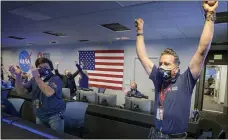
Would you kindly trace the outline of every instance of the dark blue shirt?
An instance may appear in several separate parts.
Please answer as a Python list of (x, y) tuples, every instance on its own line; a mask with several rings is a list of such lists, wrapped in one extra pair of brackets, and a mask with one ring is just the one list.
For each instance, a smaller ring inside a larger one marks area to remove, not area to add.
[[(44, 83), (46, 83), (55, 90), (55, 92), (52, 96), (48, 97), (43, 93), (42, 92), (36, 83), (35, 79), (33, 78), (25, 84), (24, 83), (24, 87), (29, 91), (27, 92), (32, 92), (32, 97), (34, 109), (36, 116), (40, 118), (41, 119), (46, 119), (60, 112), (64, 112), (66, 107), (66, 105), (64, 101), (62, 99), (62, 88), (63, 84), (61, 79), (57, 76), (53, 76), (51, 79), (46, 82)], [(39, 108), (36, 108), (36, 104), (34, 102), (35, 100), (39, 100), (40, 101)]]
[(190, 112), (191, 98), (194, 86), (195, 86), (197, 80), (194, 80), (189, 68), (182, 74), (180, 74), (177, 78), (176, 82), (170, 85), (170, 91), (168, 91), (166, 97), (164, 101), (164, 112), (163, 121), (160, 121), (156, 119), (157, 108), (159, 104), (159, 100), (160, 91), (162, 84), (161, 76), (158, 71), (157, 67), (154, 64), (154, 66), (151, 73), (149, 77), (153, 82), (155, 87), (155, 102), (154, 106), (155, 120), (155, 128), (159, 130), (162, 126), (162, 132), (166, 134), (173, 134), (186, 132), (188, 127), (189, 118)]
[(69, 77), (68, 79), (67, 77), (67, 83), (66, 87), (70, 89), (70, 93), (75, 93), (77, 88), (76, 87), (75, 81), (73, 77)]
[(135, 90), (130, 90), (127, 94), (127, 96), (131, 96), (142, 97), (145, 95), (143, 94), (139, 91), (137, 90), (133, 91)]
[(77, 67), (79, 72), (81, 75), (81, 79), (79, 81), (79, 87), (82, 88), (88, 88), (89, 86), (88, 80), (89, 80), (88, 76), (83, 72), (81, 67), (77, 64), (76, 65)]

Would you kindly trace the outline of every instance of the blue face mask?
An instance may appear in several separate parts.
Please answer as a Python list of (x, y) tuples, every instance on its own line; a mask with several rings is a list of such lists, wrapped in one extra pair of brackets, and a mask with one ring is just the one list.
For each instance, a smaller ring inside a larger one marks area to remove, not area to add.
[(38, 71), (41, 77), (48, 77), (48, 76), (53, 74), (50, 69), (43, 68), (39, 68)]

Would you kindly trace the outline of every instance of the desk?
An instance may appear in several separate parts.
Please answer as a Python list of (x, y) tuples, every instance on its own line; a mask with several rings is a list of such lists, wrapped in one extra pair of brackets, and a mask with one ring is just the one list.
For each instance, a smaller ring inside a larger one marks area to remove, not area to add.
[[(120, 138), (125, 139), (147, 139), (147, 137), (149, 133), (151, 127), (154, 126), (154, 117), (156, 117), (152, 114), (149, 114), (128, 110), (117, 108), (110, 107), (93, 104), (89, 104), (86, 114), (85, 119), (85, 127), (88, 132), (85, 136), (84, 138), (88, 138), (101, 139), (105, 138), (108, 139), (116, 139)], [(196, 133), (198, 122), (197, 123), (193, 123), (189, 122), (189, 125), (188, 132), (192, 133)]]
[(28, 131), (15, 126), (4, 122), (1, 122), (1, 138), (4, 139), (45, 139), (45, 137), (43, 137), (34, 133)]

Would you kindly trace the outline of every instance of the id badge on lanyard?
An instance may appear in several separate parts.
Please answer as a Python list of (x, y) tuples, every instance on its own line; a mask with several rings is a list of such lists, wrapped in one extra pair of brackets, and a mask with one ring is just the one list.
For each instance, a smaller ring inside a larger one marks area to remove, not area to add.
[[(156, 118), (159, 120), (163, 120), (164, 118), (164, 101), (166, 97), (168, 90), (165, 90), (165, 92), (162, 88), (161, 91), (159, 99), (160, 102), (158, 106), (157, 111)], [(169, 90), (169, 87), (168, 88)]]
[(164, 115), (164, 111), (163, 107), (159, 106), (157, 109), (156, 119), (157, 118), (159, 120), (163, 120)]

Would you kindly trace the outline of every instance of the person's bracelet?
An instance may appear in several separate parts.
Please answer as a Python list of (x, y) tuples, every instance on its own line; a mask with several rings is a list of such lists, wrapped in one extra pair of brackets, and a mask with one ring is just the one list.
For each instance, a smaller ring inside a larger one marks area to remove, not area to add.
[(206, 18), (204, 18), (208, 21), (211, 21), (209, 20), (214, 21), (216, 20), (216, 16), (215, 12), (210, 12), (206, 13)]
[(137, 36), (143, 36), (143, 33), (137, 33)]

